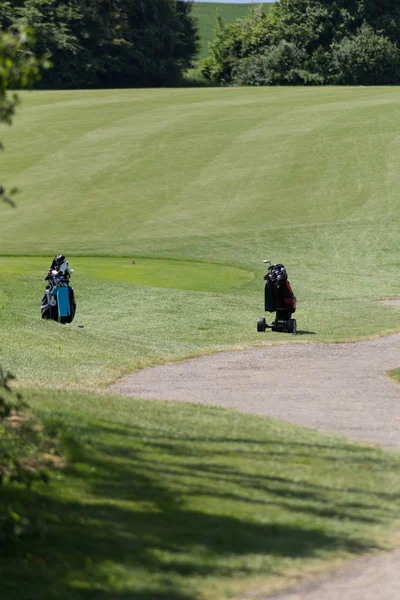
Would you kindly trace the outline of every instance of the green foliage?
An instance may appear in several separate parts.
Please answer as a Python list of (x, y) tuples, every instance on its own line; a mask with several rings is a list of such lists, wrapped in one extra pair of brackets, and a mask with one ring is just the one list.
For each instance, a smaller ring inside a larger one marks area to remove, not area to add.
[[(217, 26), (218, 16), (222, 19), (224, 23), (232, 23), (237, 19), (248, 16), (249, 12), (253, 7), (251, 5), (241, 3), (237, 4), (214, 2), (194, 2), (192, 13), (197, 22), (200, 41), (200, 50), (197, 58), (201, 61), (205, 59), (208, 54), (209, 48), (209, 44), (213, 42)], [(264, 4), (263, 7), (266, 12), (273, 5), (270, 3)]]
[[(42, 437), (35, 423), (24, 412), (28, 407), (20, 394), (11, 388), (10, 383), (15, 378), (13, 374), (0, 366), (0, 487), (7, 483), (17, 483), (28, 487), (36, 480), (47, 482), (49, 477), (39, 464), (37, 454), (38, 450), (43, 450)], [(31, 87), (39, 77), (39, 67), (48, 65), (45, 60), (38, 60), (33, 52), (34, 38), (31, 30), (21, 26), (4, 33), (0, 33), (0, 122), (10, 125), (19, 99), (18, 95), (12, 90)], [(16, 507), (4, 501), (0, 506), (0, 545), (6, 541), (16, 539), (35, 529), (36, 525)], [(12, 196), (18, 191), (14, 186), (8, 194), (4, 187), (0, 185), (0, 199), (14, 207)], [(7, 2), (2, 8), (8, 8)]]
[(276, 45), (269, 48), (261, 55), (253, 55), (240, 62), (235, 73), (235, 83), (239, 85), (283, 85), (316, 84), (322, 83), (321, 78), (318, 73), (314, 74), (309, 70), (309, 61), (307, 53), (304, 48), (302, 48), (293, 43), (282, 40)]
[(363, 2), (359, 1), (365, 21), (377, 31), (383, 31), (393, 43), (398, 43), (400, 38), (400, 3), (396, 0), (363, 0)]
[(356, 28), (361, 23), (359, 9), (358, 0), (337, 0), (333, 1), (319, 0), (281, 0), (276, 5), (275, 13), (280, 25), (280, 37), (304, 47), (310, 55), (318, 48), (328, 49), (333, 41), (340, 39)]
[[(14, 90), (23, 88), (30, 87), (38, 80), (40, 67), (48, 67), (46, 59), (39, 60), (33, 51), (35, 40), (32, 30), (20, 26), (7, 32), (0, 32), (0, 122), (10, 125), (20, 99)], [(12, 206), (15, 206), (13, 199), (18, 190), (15, 186), (8, 191), (0, 184), (0, 199)], [(0, 10), (5, 10), (3, 5)], [(0, 144), (0, 150), (4, 147)]]
[(249, 17), (238, 19), (233, 23), (224, 23), (222, 19), (218, 18), (215, 36), (215, 41), (210, 44), (210, 54), (203, 62), (202, 72), (208, 79), (222, 83), (232, 83), (241, 61), (249, 56), (256, 55), (273, 42), (276, 35), (275, 21), (273, 17), (273, 11), (268, 13), (260, 6), (251, 10)]
[[(397, 43), (400, 38), (400, 9), (397, 2), (382, 2), (355, 0), (348, 1), (338, 0), (331, 2), (324, 0), (279, 0), (267, 14), (255, 9), (250, 16), (229, 25), (220, 24), (214, 42), (210, 47), (210, 53), (203, 63), (203, 74), (212, 81), (227, 84), (232, 83), (242, 85), (330, 84), (355, 85), (394, 84), (400, 81), (400, 57)], [(247, 40), (251, 40), (247, 46), (244, 40), (244, 32)]]
[(378, 80), (380, 84), (397, 84), (400, 79), (400, 49), (387, 37), (377, 33), (368, 24), (364, 24), (354, 36), (345, 38), (339, 43), (332, 46), (332, 83), (339, 84), (364, 85), (374, 85)]
[[(48, 474), (42, 467), (37, 454), (49, 449), (40, 429), (32, 418), (28, 417), (24, 411), (28, 406), (19, 394), (10, 387), (10, 383), (15, 377), (10, 373), (4, 371), (0, 366), (0, 488), (6, 484), (19, 484), (29, 488), (34, 481), (48, 482)], [(22, 509), (12, 503), (4, 503), (0, 504), (0, 545), (10, 540), (14, 540), (37, 530), (37, 523)]]
[(47, 529), (43, 517), (43, 507), (33, 507), (32, 499), (34, 495), (32, 487), (34, 483), (48, 484), (50, 478), (49, 473), (65, 466), (64, 455), (72, 460), (80, 457), (80, 448), (71, 432), (52, 414), (41, 422), (27, 411), (29, 407), (20, 394), (12, 389), (10, 383), (16, 377), (0, 368), (0, 490), (2, 498), (0, 505), (0, 547), (10, 541), (15, 542), (28, 536), (41, 537)]
[(180, 0), (128, 0), (122, 3), (118, 0), (11, 0), (3, 4), (0, 13), (0, 21), (5, 28), (21, 22), (35, 29), (38, 51), (50, 53), (54, 67), (51, 71), (44, 73), (40, 83), (42, 87), (70, 88), (75, 87), (111, 87), (153, 85), (164, 85), (179, 80), (183, 70), (191, 66), (191, 62), (197, 51), (197, 30), (191, 14), (192, 3)]
[(18, 393), (14, 394), (10, 386), (10, 382), (16, 377), (12, 373), (4, 371), (0, 365), (0, 421), (2, 421), (10, 416), (12, 410), (17, 411), (26, 406), (22, 399), (21, 395)]
[(32, 30), (20, 28), (6, 33), (2, 32), (0, 35), (0, 122), (11, 124), (15, 109), (18, 103), (18, 97), (16, 93), (8, 91), (32, 86), (39, 76), (39, 62), (33, 52), (34, 38)]

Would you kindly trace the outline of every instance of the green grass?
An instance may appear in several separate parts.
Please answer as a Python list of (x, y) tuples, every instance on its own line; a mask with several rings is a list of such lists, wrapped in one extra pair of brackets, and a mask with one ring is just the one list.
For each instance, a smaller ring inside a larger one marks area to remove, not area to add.
[[(38, 92), (23, 94), (23, 103), (14, 126), (0, 135), (7, 149), (1, 161), (0, 182), (22, 187), (17, 209), (2, 206), (0, 224), (0, 364), (16, 373), (19, 385), (52, 388), (30, 392), (28, 399), (43, 415), (58, 418), (74, 432), (83, 447), (75, 462), (47, 488), (39, 485), (32, 490), (30, 500), (47, 514), (49, 537), (14, 546), (0, 562), (0, 595), (6, 599), (117, 600), (210, 600), (253, 590), (262, 591), (355, 554), (391, 545), (398, 528), (399, 456), (271, 421), (209, 408), (138, 401), (116, 397), (82, 395), (76, 388), (99, 389), (137, 368), (216, 351), (271, 343), (344, 341), (400, 331), (398, 312), (378, 301), (398, 296), (400, 221), (398, 208), (400, 89), (388, 88), (205, 89)], [(256, 333), (256, 320), (263, 312), (263, 258), (286, 264), (298, 301), (298, 337)], [(53, 255), (62, 251), (70, 258), (78, 306), (76, 320), (69, 327), (40, 320), (39, 309), (46, 270)], [(6, 488), (1, 491), (19, 507), (23, 490)]]
[[(30, 494), (31, 505), (41, 508), (49, 529), (44, 539), (33, 539), (7, 548), (0, 561), (0, 596), (6, 600), (51, 600), (181, 600), (238, 598), (257, 590), (260, 594), (310, 573), (326, 568), (327, 561), (335, 564), (356, 554), (391, 547), (398, 533), (400, 502), (399, 455), (370, 446), (355, 445), (340, 437), (323, 435), (286, 424), (221, 409), (72, 393), (34, 391), (27, 397), (43, 418), (58, 419), (79, 441), (74, 461), (63, 474), (55, 475), (49, 487), (37, 484)], [(17, 505), (26, 503), (19, 488), (4, 487), (2, 494)]]
[[(194, 2), (193, 15), (197, 20), (200, 39), (200, 45), (199, 60), (204, 59), (208, 53), (208, 44), (213, 40), (218, 16), (222, 18), (224, 22), (229, 23), (247, 15), (253, 6), (257, 6), (260, 4), (237, 4), (204, 2)], [(265, 10), (269, 9), (270, 3), (259, 3), (264, 5)]]
[[(212, 352), (268, 343), (277, 343), (336, 340), (346, 337), (350, 331), (355, 335), (375, 334), (379, 327), (384, 330), (393, 312), (390, 306), (377, 313), (372, 322), (368, 313), (375, 308), (375, 303), (364, 301), (357, 312), (365, 315), (356, 328), (354, 311), (345, 312), (348, 302), (340, 300), (325, 305), (319, 300), (300, 304), (299, 333), (296, 337), (271, 333), (262, 335), (256, 332), (256, 321), (263, 308), (261, 272), (258, 279), (248, 270), (213, 264), (168, 260), (137, 259), (133, 265), (128, 258), (75, 258), (70, 264), (77, 272), (72, 275), (78, 306), (77, 318), (70, 326), (41, 320), (39, 303), (44, 289), (43, 277), (49, 260), (44, 257), (2, 257), (0, 261), (0, 314), (2, 329), (0, 364), (17, 374), (19, 385), (37, 385), (56, 387), (60, 386), (60, 371), (56, 364), (62, 369), (61, 385), (65, 387), (96, 388), (104, 386), (133, 371), (144, 367)], [(336, 330), (327, 331), (327, 326), (337, 318)]]
[(394, 380), (399, 382), (400, 384), (400, 368), (389, 372), (389, 376), (393, 378)]
[[(379, 88), (208, 89), (35, 92), (25, 94), (15, 125), (1, 134), (7, 150), (2, 157), (0, 181), (22, 188), (17, 210), (3, 206), (0, 224), (0, 316), (1, 323), (0, 362), (15, 371), (22, 385), (55, 385), (54, 359), (69, 373), (66, 386), (102, 386), (130, 371), (149, 365), (229, 348), (294, 341), (293, 337), (255, 331), (257, 318), (263, 313), (263, 258), (286, 264), (298, 302), (298, 342), (354, 340), (400, 331), (398, 312), (376, 300), (398, 296), (400, 222), (398, 200), (400, 150), (396, 140), (396, 124), (400, 125), (399, 88)], [(63, 251), (71, 260), (78, 307), (76, 321), (69, 327), (39, 320), (39, 303), (45, 285), (42, 278), (53, 254)]]

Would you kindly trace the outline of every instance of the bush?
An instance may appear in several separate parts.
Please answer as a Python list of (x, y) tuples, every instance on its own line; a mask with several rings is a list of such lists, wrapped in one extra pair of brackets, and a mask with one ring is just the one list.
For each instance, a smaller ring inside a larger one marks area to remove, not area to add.
[(399, 57), (400, 27), (400, 9), (394, 0), (350, 0), (346, 2), (328, 2), (324, 0), (278, 0), (267, 14), (254, 9), (250, 16), (227, 25), (219, 23), (214, 41), (210, 46), (210, 53), (203, 63), (203, 74), (213, 81), (225, 84), (252, 85), (305, 85), (314, 84), (369, 85), (396, 84), (400, 81)]
[(210, 52), (208, 57), (203, 61), (202, 72), (205, 77), (212, 81), (224, 84), (233, 83), (234, 75), (243, 60), (250, 56), (256, 56), (275, 40), (276, 30), (273, 10), (267, 13), (260, 7), (251, 10), (249, 17), (237, 19), (234, 23), (224, 24), (221, 18), (218, 19), (214, 42), (210, 44)]
[(234, 74), (234, 83), (238, 85), (251, 85), (255, 86), (276, 85), (302, 85), (319, 84), (323, 83), (321, 76), (317, 73), (310, 72), (308, 65), (309, 60), (306, 51), (289, 42), (281, 41), (278, 45), (267, 49), (262, 56), (252, 56), (242, 61), (237, 68)]
[(33, 515), (29, 507), (29, 489), (32, 484), (37, 481), (48, 483), (49, 479), (48, 471), (64, 465), (64, 459), (60, 456), (58, 440), (44, 429), (36, 419), (27, 412), (28, 406), (19, 393), (12, 390), (9, 383), (15, 378), (12, 374), (4, 371), (0, 366), (0, 487), (10, 486), (15, 484), (24, 486), (28, 509), (13, 502), (4, 500), (7, 496), (3, 494), (3, 500), (0, 506), (0, 545), (8, 541), (21, 538), (30, 532), (35, 534), (43, 532), (44, 528), (40, 514)]
[(354, 36), (345, 38), (339, 43), (333, 44), (332, 48), (331, 69), (331, 82), (340, 85), (388, 85), (398, 83), (400, 78), (400, 52), (397, 46), (386, 37), (375, 31), (368, 24), (364, 24)]

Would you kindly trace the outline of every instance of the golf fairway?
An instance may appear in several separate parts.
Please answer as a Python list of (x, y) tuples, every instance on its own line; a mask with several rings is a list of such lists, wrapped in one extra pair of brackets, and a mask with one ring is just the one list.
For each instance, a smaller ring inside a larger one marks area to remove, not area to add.
[[(12, 128), (2, 130), (4, 146), (0, 176), (6, 187), (18, 186), (17, 208), (2, 206), (0, 225), (1, 284), (0, 313), (3, 329), (0, 361), (25, 375), (31, 385), (50, 380), (19, 357), (37, 340), (53, 339), (74, 374), (79, 353), (85, 348), (87, 368), (71, 379), (106, 382), (142, 366), (228, 348), (294, 341), (294, 337), (255, 333), (256, 321), (263, 312), (263, 258), (285, 264), (298, 301), (298, 330), (304, 334), (295, 341), (343, 341), (400, 331), (399, 312), (376, 301), (400, 296), (398, 274), (400, 263), (399, 171), (400, 153), (397, 131), (400, 124), (399, 88), (243, 88), (29, 92), (21, 94), (22, 103)], [(89, 323), (94, 339), (73, 341), (70, 348), (64, 338), (75, 323), (61, 331), (59, 325), (41, 323), (39, 314), (44, 272), (54, 254), (62, 252), (71, 262), (78, 303), (77, 321)], [(119, 345), (121, 353), (109, 351), (113, 344)], [(38, 362), (42, 348), (38, 341)]]

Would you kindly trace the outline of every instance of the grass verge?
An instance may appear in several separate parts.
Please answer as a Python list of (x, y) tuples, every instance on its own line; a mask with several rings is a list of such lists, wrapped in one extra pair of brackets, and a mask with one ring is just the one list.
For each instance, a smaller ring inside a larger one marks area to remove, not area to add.
[[(400, 510), (400, 455), (374, 447), (352, 443), (340, 437), (324, 435), (287, 424), (215, 408), (59, 392), (35, 391), (26, 397), (44, 419), (59, 418), (78, 440), (82, 449), (74, 462), (45, 486), (38, 483), (30, 492), (29, 503), (41, 509), (50, 528), (45, 539), (33, 539), (7, 548), (0, 562), (0, 597), (9, 600), (51, 600), (183, 600), (233, 598), (250, 591), (268, 591), (357, 554), (387, 548), (396, 542)], [(4, 494), (20, 505), (27, 500), (22, 491), (5, 488)]]
[(400, 383), (400, 368), (398, 369), (393, 370), (388, 373), (390, 377), (391, 377), (396, 381)]

